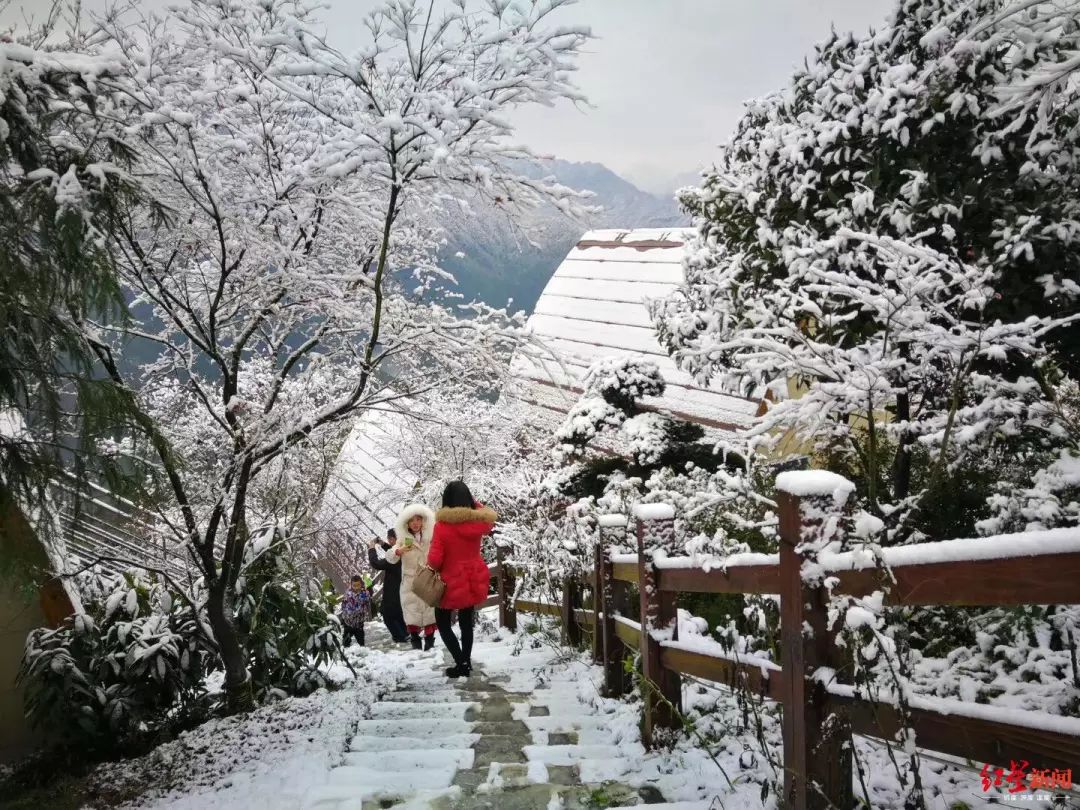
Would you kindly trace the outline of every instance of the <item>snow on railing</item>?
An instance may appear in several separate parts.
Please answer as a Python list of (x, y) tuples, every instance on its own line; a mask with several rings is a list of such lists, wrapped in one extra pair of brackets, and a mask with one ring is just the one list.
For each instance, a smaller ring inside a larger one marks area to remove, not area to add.
[[(728, 684), (741, 683), (784, 705), (785, 780), (793, 784), (824, 783), (829, 774), (815, 770), (846, 756), (845, 741), (828, 732), (830, 717), (843, 715), (853, 734), (891, 739), (898, 728), (907, 727), (918, 748), (989, 763), (1003, 754), (1065, 769), (1080, 758), (1080, 719), (919, 694), (907, 695), (903, 706), (889, 693), (864, 696), (853, 687), (829, 682), (840, 665), (827, 615), (833, 596), (873, 597), (877, 604), (994, 606), (1080, 603), (1080, 527), (941, 541), (896, 548), (869, 547), (837, 553), (846, 523), (841, 510), (854, 487), (843, 478), (830, 473), (801, 471), (781, 474), (777, 480), (781, 543), (780, 554), (739, 553), (726, 556), (667, 556), (681, 541), (674, 533), (675, 509), (659, 503), (634, 508), (638, 552), (612, 554), (607, 531), (627, 527), (625, 516), (602, 516), (596, 551), (597, 569), (587, 582), (565, 581), (562, 620), (578, 627), (564, 637), (579, 637), (581, 625), (592, 624), (594, 657), (604, 665), (606, 693), (618, 696), (631, 687), (623, 662), (636, 648), (648, 689), (643, 694), (643, 741), (649, 744), (653, 727), (678, 720), (670, 710), (681, 702), (680, 674)], [(780, 600), (782, 661), (728, 651), (714, 639), (679, 627), (675, 597), (682, 592), (771, 594)], [(582, 586), (594, 590), (593, 610), (576, 609)], [(639, 621), (630, 618), (629, 588), (636, 583)]]

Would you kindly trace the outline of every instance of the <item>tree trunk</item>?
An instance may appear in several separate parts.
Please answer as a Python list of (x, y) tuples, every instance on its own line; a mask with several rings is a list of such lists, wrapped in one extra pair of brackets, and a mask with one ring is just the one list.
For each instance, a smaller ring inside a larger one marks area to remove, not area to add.
[(250, 711), (254, 706), (254, 696), (245, 654), (241, 645), (234, 619), (232, 601), (228, 593), (228, 584), (220, 578), (210, 586), (207, 607), (208, 619), (214, 632), (225, 673), (224, 687), (226, 696), (226, 708), (231, 713)]
[[(905, 430), (900, 435), (893, 466), (893, 498), (898, 501), (907, 498), (910, 492), (911, 462), (911, 437), (909, 431)], [(898, 395), (896, 417), (898, 421), (907, 422), (910, 418), (910, 397), (906, 390)]]

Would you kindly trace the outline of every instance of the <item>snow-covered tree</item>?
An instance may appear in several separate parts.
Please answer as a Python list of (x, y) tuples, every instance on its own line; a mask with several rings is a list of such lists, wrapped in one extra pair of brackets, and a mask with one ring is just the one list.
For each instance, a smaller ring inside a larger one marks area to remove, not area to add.
[(1033, 115), (1015, 115), (1004, 98), (1033, 71), (1063, 60), (1061, 47), (1076, 36), (1063, 27), (1053, 36), (996, 36), (981, 27), (1002, 4), (902, 1), (888, 27), (864, 38), (834, 35), (783, 92), (752, 102), (703, 188), (682, 196), (701, 228), (686, 264), (687, 283), (678, 295), (655, 308), (662, 334), (681, 364), (704, 380), (715, 377), (740, 390), (769, 391), (776, 402), (756, 430), (761, 444), (775, 445), (796, 435), (811, 454), (857, 478), (869, 509), (885, 518), (899, 539), (973, 531), (976, 518), (990, 516), (986, 500), (998, 478), (1028, 481), (1034, 468), (1058, 458), (1061, 436), (1059, 393), (1078, 372), (1080, 269), (1076, 117), (1051, 93)]
[(709, 439), (702, 427), (651, 409), (642, 400), (663, 396), (666, 384), (655, 362), (633, 357), (610, 357), (596, 361), (583, 376), (584, 390), (544, 449), (546, 457), (537, 453), (519, 485), (519, 517), (513, 529), (514, 560), (536, 584), (557, 581), (565, 574), (586, 575), (592, 568), (599, 516), (610, 513), (629, 515), (635, 504), (662, 501), (676, 506), (682, 553), (716, 557), (745, 548), (738, 534), (748, 523), (765, 521), (766, 529), (776, 522), (764, 514), (776, 506), (769, 498), (754, 492), (754, 481), (743, 452), (714, 436)]
[[(423, 286), (436, 270), (432, 263), (431, 198), (403, 193), (404, 187), (443, 176), (422, 167), (449, 164), (450, 186), (461, 172), (483, 177), (506, 154), (500, 115), (517, 104), (552, 99), (571, 92), (559, 77), (581, 34), (548, 35), (538, 19), (526, 35), (497, 36), (456, 16), (472, 47), (468, 64), (528, 65), (527, 75), (548, 90), (494, 93), (502, 67), (492, 67), (481, 115), (462, 79), (446, 82), (441, 70), (460, 70), (465, 50), (448, 48), (447, 31), (422, 41), (423, 60), (439, 55), (436, 76), (404, 59), (416, 30), (389, 25), (410, 4), (392, 3), (374, 17), (372, 58), (333, 66), (333, 52), (303, 33), (316, 24), (301, 5), (286, 0), (219, 2), (190, 1), (163, 20), (151, 17), (132, 29), (122, 13), (103, 20), (102, 31), (138, 66), (126, 95), (144, 183), (172, 214), (166, 222), (133, 209), (120, 234), (122, 279), (135, 294), (136, 324), (114, 331), (118, 340), (154, 348), (159, 356), (133, 376), (104, 332), (94, 347), (111, 379), (138, 390), (150, 423), (161, 425), (154, 443), (164, 501), (161, 520), (178, 543), (182, 543), (206, 585), (208, 617), (224, 664), (226, 691), (235, 707), (250, 701), (248, 658), (235, 622), (235, 603), (249, 537), (272, 517), (281, 517), (282, 481), (305, 474), (303, 463), (322, 465), (356, 413), (437, 390), (491, 391), (519, 342), (520, 319), (479, 305), (452, 308), (411, 295), (407, 286)], [(411, 131), (407, 144), (383, 116), (402, 86), (422, 87), (404, 107)], [(513, 176), (494, 175), (503, 188), (516, 188)], [(444, 142), (454, 158), (446, 158), (429, 141)], [(523, 194), (549, 186), (521, 181)]]
[[(662, 335), (680, 365), (702, 379), (767, 397), (771, 407), (748, 436), (762, 453), (797, 447), (816, 464), (841, 471), (857, 483), (848, 542), (896, 543), (1076, 523), (1080, 501), (1075, 403), (1080, 286), (1078, 137), (1074, 84), (1040, 83), (1036, 77), (1072, 72), (1077, 42), (1075, 25), (1054, 4), (901, 0), (887, 26), (867, 36), (833, 35), (783, 91), (751, 103), (702, 188), (681, 195), (700, 230), (685, 261), (686, 284), (653, 310)], [(1051, 606), (1006, 611), (941, 608), (879, 609), (870, 624), (847, 639), (861, 689), (905, 694), (915, 690), (993, 702), (1002, 687), (1013, 696), (1024, 691), (1023, 680), (1053, 682), (1053, 711), (1075, 712), (1075, 694), (1063, 686), (1076, 653), (1075, 610)], [(776, 612), (759, 603), (754, 612), (767, 621), (729, 626), (727, 640), (754, 650), (768, 647)], [(744, 525), (769, 540), (769, 510), (763, 500)], [(926, 806), (912, 768), (898, 776), (910, 780), (907, 807)], [(838, 597), (831, 607), (842, 617), (849, 607)], [(769, 495), (755, 480), (754, 498)]]
[(386, 271), (391, 236), (400, 217), (426, 210), (431, 221), (433, 204), (465, 204), (476, 199), (512, 212), (548, 202), (570, 215), (586, 212), (580, 201), (587, 196), (524, 169), (536, 165), (532, 151), (510, 140), (514, 130), (506, 117), (515, 108), (535, 104), (549, 106), (560, 100), (585, 101), (571, 79), (579, 52), (591, 34), (587, 27), (555, 24), (551, 18), (575, 0), (542, 0), (528, 4), (458, 0), (397, 0), (380, 5), (365, 20), (372, 41), (349, 54), (336, 49), (302, 16), (279, 20), (267, 42), (273, 45), (269, 55), (249, 54), (256, 69), (320, 116), (333, 134), (322, 169), (333, 176), (365, 175), (365, 187), (374, 190), (382, 228), (374, 271), (377, 282)]
[(498, 510), (515, 486), (515, 473), (531, 452), (522, 435), (526, 417), (520, 404), (503, 401), (496, 403), (458, 392), (444, 396), (435, 393), (410, 405), (375, 442), (376, 451), (404, 473), (407, 480), (416, 483), (415, 497), (429, 504), (437, 504), (446, 483), (458, 479), (468, 482), (475, 495)]

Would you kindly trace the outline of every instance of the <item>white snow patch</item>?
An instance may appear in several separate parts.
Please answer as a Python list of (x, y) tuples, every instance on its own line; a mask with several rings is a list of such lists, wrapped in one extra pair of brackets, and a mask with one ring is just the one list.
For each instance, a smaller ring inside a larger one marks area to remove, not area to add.
[(674, 507), (668, 504), (658, 503), (650, 503), (640, 504), (640, 503), (633, 506), (633, 514), (636, 519), (644, 521), (672, 520), (675, 516), (675, 511)]
[(837, 505), (842, 505), (855, 488), (852, 482), (838, 474), (822, 470), (783, 471), (776, 478), (775, 485), (776, 489), (797, 497), (832, 496)]
[(625, 528), (628, 524), (628, 516), (620, 514), (603, 514), (598, 519), (598, 525), (602, 528)]

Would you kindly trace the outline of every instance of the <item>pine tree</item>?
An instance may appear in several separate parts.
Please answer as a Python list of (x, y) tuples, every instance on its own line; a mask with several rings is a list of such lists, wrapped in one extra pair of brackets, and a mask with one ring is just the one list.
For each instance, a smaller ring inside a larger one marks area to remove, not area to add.
[(125, 70), (123, 62), (89, 53), (78, 41), (60, 49), (37, 50), (29, 41), (6, 44), (0, 54), (0, 324), (0, 508), (41, 506), (48, 483), (65, 472), (96, 470), (118, 486), (126, 470), (96, 453), (96, 441), (125, 436), (134, 406), (130, 397), (94, 371), (93, 322), (123, 320), (127, 310), (117, 282), (112, 239), (118, 222), (133, 204), (151, 208), (129, 171), (134, 154), (112, 112), (112, 96)]

